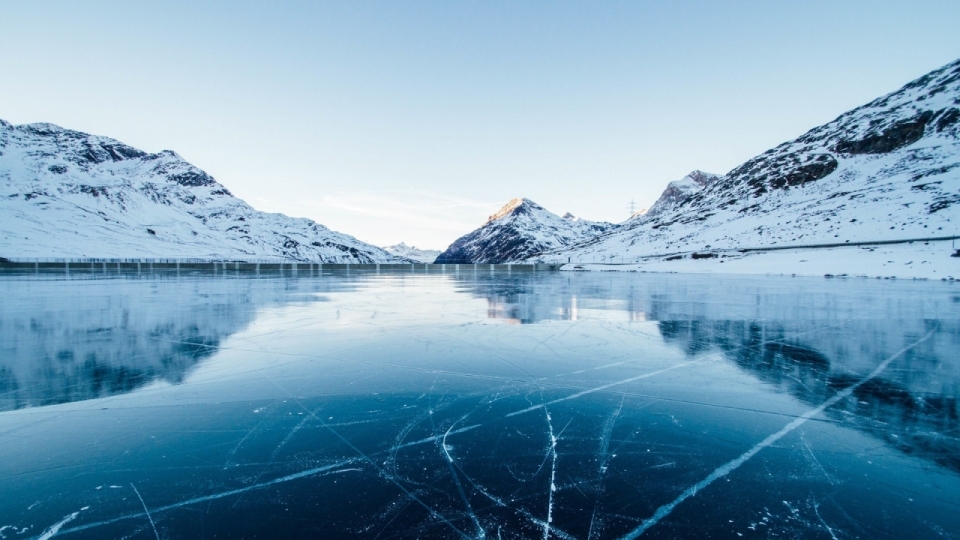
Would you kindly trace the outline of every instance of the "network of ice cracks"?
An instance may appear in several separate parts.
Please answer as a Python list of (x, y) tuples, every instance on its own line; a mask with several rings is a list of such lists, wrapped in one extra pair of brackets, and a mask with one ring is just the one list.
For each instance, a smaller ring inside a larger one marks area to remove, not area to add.
[(952, 501), (960, 488), (956, 406), (960, 297), (948, 283), (733, 277), (548, 274), (502, 277), (385, 275), (299, 279), (70, 279), (4, 278), (2, 307), (3, 375), (0, 529), (3, 538), (70, 536), (195, 536), (201, 530), (306, 536), (320, 532), (342, 537), (609, 538), (719, 536), (868, 537), (913, 530), (932, 535), (958, 530)]

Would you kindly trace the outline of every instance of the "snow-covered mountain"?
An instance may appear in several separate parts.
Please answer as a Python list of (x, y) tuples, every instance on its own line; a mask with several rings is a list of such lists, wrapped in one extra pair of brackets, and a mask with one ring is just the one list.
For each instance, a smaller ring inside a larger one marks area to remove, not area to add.
[(423, 263), (431, 263), (440, 255), (441, 251), (437, 250), (420, 249), (414, 246), (408, 246), (403, 242), (395, 245), (383, 247), (384, 250), (391, 254), (418, 262)]
[(107, 137), (95, 136), (44, 123), (15, 126), (0, 119), (0, 257), (84, 257), (113, 258), (165, 257), (190, 258), (281, 258), (290, 260), (341, 263), (409, 262), (401, 258), (306, 219), (257, 211), (233, 195), (213, 178), (168, 149), (152, 155)]
[(547, 261), (627, 261), (645, 255), (706, 250), (794, 246), (942, 237), (960, 234), (960, 79), (960, 59), (915, 80), (899, 90), (846, 113), (835, 120), (753, 158), (722, 177), (671, 185), (652, 210), (579, 245), (540, 256)]
[(575, 244), (609, 229), (613, 224), (583, 220), (568, 213), (561, 218), (526, 198), (520, 198), (512, 200), (494, 215), (490, 216), (482, 227), (458, 239), (436, 258), (436, 263), (499, 263), (521, 260), (551, 249)]
[(697, 193), (718, 181), (723, 176), (695, 170), (680, 180), (670, 182), (667, 187), (655, 203), (645, 212), (637, 216), (649, 219), (653, 216), (669, 212), (679, 207)]

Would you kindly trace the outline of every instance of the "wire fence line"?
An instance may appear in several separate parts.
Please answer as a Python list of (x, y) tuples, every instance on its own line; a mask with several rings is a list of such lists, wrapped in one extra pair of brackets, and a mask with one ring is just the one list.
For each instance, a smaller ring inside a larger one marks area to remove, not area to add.
[(203, 258), (69, 258), (47, 257), (0, 257), (0, 263), (82, 264), (215, 264), (255, 264), (312, 265), (310, 264), (365, 266), (408, 266), (412, 265), (451, 266), (458, 264), (462, 266), (476, 265), (519, 266), (529, 266), (544, 263), (521, 261), (523, 262), (481, 263), (445, 263), (399, 262), (364, 263), (340, 261), (308, 261), (289, 259), (273, 259)]
[[(433, 263), (404, 263), (400, 262), (384, 263), (364, 263), (341, 261), (308, 261), (279, 258), (246, 258), (228, 257), (190, 258), (151, 258), (147, 257), (133, 258), (105, 258), (91, 257), (81, 258), (59, 257), (0, 257), (0, 263), (78, 264), (178, 264), (182, 265), (199, 264), (230, 264), (307, 265), (314, 264), (364, 266), (391, 265), (440, 265)], [(818, 249), (842, 247), (862, 247), (922, 242), (936, 242), (960, 240), (960, 236), (937, 237), (816, 244), (747, 247), (711, 248), (629, 256), (617, 255), (591, 257), (592, 260), (570, 260), (576, 264), (634, 264), (644, 259), (658, 258), (699, 253), (743, 253), (773, 251), (796, 249)], [(552, 261), (542, 255), (538, 258), (530, 261), (493, 263), (479, 263), (484, 265), (493, 264), (500, 266), (520, 266), (566, 264), (567, 261)], [(464, 266), (477, 263), (459, 263)]]

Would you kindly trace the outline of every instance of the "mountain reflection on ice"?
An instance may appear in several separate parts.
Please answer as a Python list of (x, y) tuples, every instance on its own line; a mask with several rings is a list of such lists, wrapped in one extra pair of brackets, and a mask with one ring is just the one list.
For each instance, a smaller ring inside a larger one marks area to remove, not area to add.
[[(700, 291), (675, 286), (685, 278), (650, 276), (621, 287), (618, 278), (556, 281), (549, 295), (534, 289), (509, 289), (487, 282), (473, 292), (488, 299), (490, 316), (526, 323), (548, 320), (575, 320), (585, 309), (626, 310), (632, 321), (656, 320), (663, 340), (682, 349), (690, 358), (710, 350), (723, 351), (724, 356), (748, 373), (813, 406), (867, 375), (879, 362), (933, 330), (933, 336), (912, 350), (903, 368), (889, 370), (856, 389), (852, 396), (828, 412), (906, 452), (926, 457), (960, 473), (960, 439), (942, 434), (958, 430), (958, 397), (960, 393), (960, 362), (955, 357), (960, 351), (960, 292), (951, 286), (940, 294), (913, 283), (898, 287), (860, 281), (760, 280), (727, 276), (717, 280), (721, 285), (695, 282)], [(908, 299), (909, 290), (919, 296)]]
[(255, 318), (257, 310), (268, 305), (292, 301), (291, 292), (328, 290), (335, 282), (298, 282), (235, 280), (140, 280), (118, 279), (69, 281), (21, 279), (2, 283), (3, 300), (0, 304), (0, 411), (90, 399), (128, 392), (155, 381), (177, 384), (199, 362), (215, 353), (222, 339), (243, 329)]
[(302, 278), (172, 278), (121, 276), (109, 280), (2, 276), (0, 382), (0, 538), (103, 537), (629, 538), (772, 537), (832, 538), (955, 537), (960, 529), (960, 453), (957, 406), (960, 378), (960, 290), (950, 283), (680, 275), (450, 272), (445, 275), (355, 271)]

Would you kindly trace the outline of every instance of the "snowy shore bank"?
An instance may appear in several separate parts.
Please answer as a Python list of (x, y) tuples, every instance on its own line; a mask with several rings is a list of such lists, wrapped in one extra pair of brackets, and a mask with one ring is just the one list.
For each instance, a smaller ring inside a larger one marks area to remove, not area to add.
[(682, 273), (754, 274), (813, 276), (836, 276), (909, 279), (935, 279), (960, 280), (960, 256), (956, 256), (955, 241), (947, 240), (888, 245), (786, 249), (774, 251), (722, 252), (709, 252), (647, 258), (635, 263), (612, 264), (596, 263), (570, 263), (562, 266), (560, 270), (575, 271), (677, 272)]

